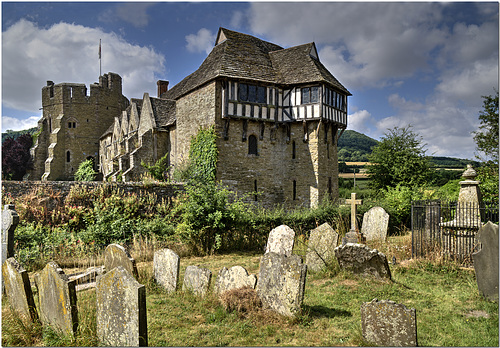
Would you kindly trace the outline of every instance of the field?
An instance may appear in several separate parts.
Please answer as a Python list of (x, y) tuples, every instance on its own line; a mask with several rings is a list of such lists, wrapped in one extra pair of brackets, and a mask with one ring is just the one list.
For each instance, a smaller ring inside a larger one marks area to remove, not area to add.
[[(308, 274), (302, 314), (294, 319), (285, 318), (259, 308), (252, 308), (245, 312), (227, 312), (215, 296), (210, 295), (202, 300), (182, 291), (169, 296), (154, 282), (151, 257), (138, 263), (139, 281), (146, 285), (147, 297), (148, 337), (150, 346), (355, 346), (371, 345), (362, 338), (360, 315), (360, 305), (375, 298), (380, 300), (389, 299), (416, 309), (418, 346), (499, 346), (498, 303), (487, 301), (479, 295), (473, 269), (461, 267), (438, 258), (431, 261), (410, 259), (411, 253), (410, 235), (390, 237), (387, 243), (370, 244), (386, 254), (390, 261), (395, 255), (397, 262), (390, 265), (393, 281), (386, 281), (358, 276), (339, 270), (338, 266), (319, 274)], [(63, 337), (52, 331), (44, 329), (38, 324), (24, 326), (10, 311), (5, 298), (2, 304), (2, 345), (23, 346), (97, 346), (95, 314), (95, 289), (78, 292), (78, 308), (80, 324), (75, 340)], [(203, 257), (181, 257), (181, 281), (187, 265), (197, 265), (211, 269), (214, 280), (220, 268), (241, 265), (250, 273), (258, 274), (261, 253), (243, 252)], [(305, 245), (299, 235), (295, 245), (294, 254), (305, 255)], [(76, 269), (66, 269), (68, 274)], [(138, 254), (132, 255), (137, 259), (141, 259)]]

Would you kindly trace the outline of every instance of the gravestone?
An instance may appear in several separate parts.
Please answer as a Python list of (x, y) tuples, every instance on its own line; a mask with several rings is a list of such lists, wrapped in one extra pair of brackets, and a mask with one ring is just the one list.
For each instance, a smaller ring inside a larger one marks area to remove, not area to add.
[(306, 254), (306, 263), (309, 271), (318, 272), (330, 265), (334, 262), (335, 258), (334, 250), (337, 246), (338, 240), (338, 235), (332, 227), (327, 223), (325, 223), (311, 231)]
[(63, 334), (71, 336), (75, 333), (78, 325), (77, 306), (77, 301), (75, 285), (75, 281), (69, 279), (59, 266), (54, 262), (49, 262), (44, 269), (35, 276), (35, 282), (38, 290), (39, 302), (39, 314), (42, 324), (54, 327), (55, 329), (60, 330)]
[(102, 344), (109, 346), (148, 346), (146, 302), (146, 293), (145, 286), (141, 284), (121, 265), (98, 277), (96, 287), (96, 309), (97, 337)]
[(11, 307), (22, 320), (26, 322), (30, 320), (33, 321), (37, 320), (38, 316), (35, 305), (32, 291), (29, 276), (26, 270), (12, 257), (10, 257), (2, 264), (2, 274), (5, 287), (5, 291)]
[(154, 257), (153, 263), (154, 269), (154, 277), (159, 284), (169, 293), (175, 292), (178, 283), (179, 273), (180, 258), (175, 252), (169, 249), (162, 249), (155, 252)]
[(116, 244), (111, 244), (106, 247), (104, 254), (104, 264), (105, 272), (110, 272), (114, 267), (122, 266), (126, 270), (132, 274), (138, 280), (138, 274), (135, 261), (130, 255), (126, 249), (120, 245)]
[(370, 302), (366, 302), (361, 305), (361, 313), (362, 333), (365, 340), (378, 346), (417, 346), (416, 310), (412, 308), (409, 309), (405, 306), (389, 300), (385, 300), (379, 301), (375, 299)]
[(12, 204), (6, 204), (2, 213), (2, 265), (6, 259), (14, 256), (14, 232), (19, 222), (19, 216), (15, 210), (15, 206)]
[(185, 272), (182, 290), (187, 290), (193, 292), (195, 295), (203, 297), (207, 294), (210, 284), (212, 272), (208, 269), (195, 266), (188, 266)]
[(351, 226), (350, 231), (346, 233), (342, 240), (342, 245), (349, 243), (358, 243), (360, 240), (359, 230), (357, 224), (356, 215), (357, 205), (362, 204), (362, 200), (356, 199), (356, 193), (351, 193), (351, 199), (346, 199), (346, 203), (351, 204)]
[(386, 256), (382, 253), (375, 249), (371, 249), (363, 244), (346, 243), (348, 244), (335, 248), (335, 253), (341, 269), (345, 269), (354, 273), (368, 275), (372, 275), (379, 278), (386, 278), (391, 279), (391, 274)]
[(489, 300), (498, 301), (499, 297), (499, 226), (490, 221), (482, 226), (477, 235), (477, 238), (483, 247), (477, 252), (472, 254), (473, 261), (479, 292)]
[(367, 241), (376, 240), (386, 241), (387, 237), (387, 233), (389, 218), (389, 214), (381, 207), (373, 207), (364, 214), (363, 218), (363, 222), (361, 232)]
[(255, 275), (249, 275), (246, 269), (240, 266), (234, 266), (229, 269), (223, 267), (219, 272), (214, 285), (214, 292), (220, 295), (225, 292), (234, 289), (238, 289), (244, 287), (250, 287), (254, 289), (257, 282), (257, 279)]
[(262, 302), (263, 306), (286, 316), (295, 316), (300, 314), (302, 302), (303, 302), (306, 277), (307, 269), (307, 265), (303, 264), (300, 256), (296, 255), (287, 256), (272, 252), (263, 255), (260, 264), (260, 270), (256, 290), (258, 295)]
[(268, 241), (266, 245), (265, 253), (272, 252), (282, 254), (289, 256), (292, 254), (294, 243), (295, 234), (294, 230), (289, 227), (285, 225), (281, 225), (272, 230), (269, 235)]

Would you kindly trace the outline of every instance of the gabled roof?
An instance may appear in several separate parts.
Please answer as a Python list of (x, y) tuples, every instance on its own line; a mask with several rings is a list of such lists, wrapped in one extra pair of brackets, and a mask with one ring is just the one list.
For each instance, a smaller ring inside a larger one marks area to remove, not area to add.
[(170, 126), (174, 124), (176, 120), (176, 102), (173, 100), (169, 100), (150, 97), (151, 105), (153, 110), (153, 114), (156, 122), (156, 127), (162, 128)]
[(246, 34), (236, 32), (220, 27), (216, 41), (216, 45), (200, 67), (160, 97), (175, 100), (189, 92), (218, 77), (226, 77), (244, 79), (284, 85), (291, 84), (299, 84), (315, 82), (327, 82), (346, 94), (351, 95), (348, 91), (319, 61), (315, 44), (311, 43), (284, 49), (277, 45)]

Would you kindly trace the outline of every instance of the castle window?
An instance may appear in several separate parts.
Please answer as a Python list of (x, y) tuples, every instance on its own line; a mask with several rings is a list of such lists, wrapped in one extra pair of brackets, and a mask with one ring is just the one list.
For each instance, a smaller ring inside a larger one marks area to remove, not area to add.
[(316, 103), (319, 101), (319, 88), (318, 86), (315, 86), (311, 87), (301, 88), (301, 104)]
[(69, 149), (66, 153), (66, 162), (68, 162), (68, 164), (71, 160), (71, 155)]
[(265, 104), (267, 103), (266, 88), (261, 86), (251, 85), (240, 83), (238, 86), (238, 100), (243, 102), (247, 102)]
[(254, 155), (258, 155), (257, 137), (254, 135), (250, 135), (248, 139), (248, 154)]
[(293, 200), (296, 200), (297, 199), (296, 190), (296, 180), (293, 180)]
[(292, 159), (295, 159), (296, 157), (296, 143), (294, 140), (292, 143)]
[(328, 179), (328, 193), (331, 199), (332, 191), (332, 179), (330, 176)]

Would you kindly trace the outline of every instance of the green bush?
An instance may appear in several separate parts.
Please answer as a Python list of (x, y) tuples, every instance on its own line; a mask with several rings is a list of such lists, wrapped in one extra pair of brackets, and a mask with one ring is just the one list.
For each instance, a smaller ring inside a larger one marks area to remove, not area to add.
[(168, 160), (169, 153), (167, 152), (164, 156), (159, 159), (155, 164), (151, 165), (146, 164), (144, 161), (141, 161), (141, 166), (145, 168), (153, 178), (159, 181), (167, 181), (167, 174), (170, 168), (168, 164)]
[(92, 159), (88, 159), (80, 164), (75, 174), (75, 180), (78, 181), (94, 181), (97, 174), (94, 169), (94, 162)]

